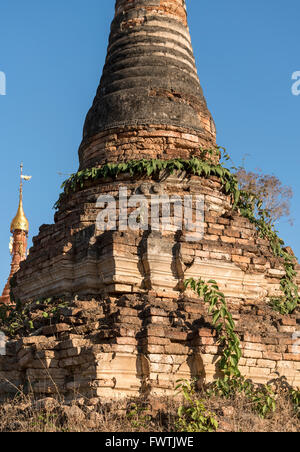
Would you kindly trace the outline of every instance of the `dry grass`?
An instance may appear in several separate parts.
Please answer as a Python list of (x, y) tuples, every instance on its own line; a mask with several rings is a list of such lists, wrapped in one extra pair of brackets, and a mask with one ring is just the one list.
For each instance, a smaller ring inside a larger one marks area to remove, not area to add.
[(216, 399), (207, 401), (207, 405), (209, 409), (215, 408), (215, 411), (219, 414), (218, 419), (220, 428), (225, 431), (236, 432), (300, 432), (300, 419), (297, 418), (294, 408), (289, 400), (283, 393), (277, 397), (277, 405), (276, 412), (269, 415), (266, 419), (262, 419), (254, 412), (250, 403), (242, 396), (236, 396), (233, 400)]
[[(147, 401), (137, 400), (125, 403), (115, 403), (101, 405), (95, 400), (88, 401), (81, 399), (71, 403), (59, 402), (53, 399), (34, 400), (29, 396), (22, 395), (10, 401), (0, 404), (0, 432), (140, 432), (174, 432), (177, 415), (178, 403), (168, 399), (153, 400)], [(207, 409), (214, 413), (219, 423), (219, 431), (244, 432), (300, 432), (300, 421), (296, 416), (290, 401), (282, 393), (277, 400), (277, 411), (264, 420), (254, 413), (251, 406), (243, 397), (239, 396), (231, 400), (212, 398), (206, 400)]]

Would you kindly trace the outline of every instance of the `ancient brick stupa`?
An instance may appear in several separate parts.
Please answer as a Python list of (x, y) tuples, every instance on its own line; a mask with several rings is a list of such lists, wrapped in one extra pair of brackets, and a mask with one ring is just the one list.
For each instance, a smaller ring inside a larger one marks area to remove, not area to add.
[[(299, 385), (299, 358), (292, 352), (293, 334), (297, 328), (297, 314), (285, 317), (271, 311), (267, 302), (271, 296), (280, 294), (280, 282), (285, 273), (282, 260), (275, 258), (267, 239), (262, 239), (253, 224), (234, 210), (231, 196), (226, 194), (218, 176), (204, 177), (181, 171), (171, 173), (166, 169), (147, 175), (147, 171), (133, 171), (134, 160), (154, 161), (181, 159), (218, 158), (202, 149), (214, 150), (216, 146), (216, 130), (199, 82), (187, 22), (185, 0), (117, 0), (114, 20), (112, 24), (107, 57), (97, 94), (85, 122), (83, 140), (79, 150), (80, 168), (75, 184), (61, 197), (54, 224), (42, 226), (28, 257), (17, 274), (14, 296), (24, 302), (53, 298), (53, 304), (58, 298), (66, 304), (57, 308), (51, 322), (40, 314), (33, 317), (35, 331), (20, 340), (11, 343), (9, 358), (15, 367), (11, 371), (14, 385), (25, 384), (28, 380), (35, 393), (60, 393), (72, 398), (75, 393), (98, 397), (121, 397), (130, 393), (173, 394), (177, 379), (196, 377), (209, 382), (218, 374), (216, 363), (219, 351), (207, 307), (190, 292), (182, 293), (185, 279), (192, 278), (216, 279), (233, 313), (242, 342), (243, 356), (240, 364), (242, 373), (261, 383), (284, 374), (292, 385)], [(108, 195), (118, 199), (120, 187), (126, 188), (129, 196), (141, 194), (147, 199), (154, 195), (203, 196), (205, 212), (203, 236), (197, 240), (184, 228), (180, 230), (148, 228), (116, 230), (103, 232), (97, 220), (104, 207), (99, 201), (99, 195)], [(110, 163), (125, 163), (116, 178), (109, 173)], [(108, 169), (108, 176), (94, 177), (101, 167)]]

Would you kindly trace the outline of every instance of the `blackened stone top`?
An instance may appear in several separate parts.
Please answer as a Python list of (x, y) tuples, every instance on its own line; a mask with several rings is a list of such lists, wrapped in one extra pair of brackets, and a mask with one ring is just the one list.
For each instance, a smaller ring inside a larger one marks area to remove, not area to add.
[(115, 16), (112, 23), (107, 56), (100, 84), (92, 107), (88, 113), (84, 128), (83, 142), (102, 131), (120, 126), (140, 124), (163, 124), (187, 128), (202, 132), (207, 130), (207, 124), (211, 124), (211, 132), (215, 132), (212, 118), (206, 104), (197, 74), (187, 19), (185, 0), (117, 0)]

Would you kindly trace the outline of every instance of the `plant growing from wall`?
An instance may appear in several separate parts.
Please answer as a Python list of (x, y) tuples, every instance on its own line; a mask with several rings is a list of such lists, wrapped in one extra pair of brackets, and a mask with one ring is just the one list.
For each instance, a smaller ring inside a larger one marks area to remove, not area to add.
[(33, 331), (41, 326), (47, 325), (55, 322), (60, 310), (68, 306), (69, 303), (58, 299), (48, 298), (26, 303), (17, 302), (15, 306), (4, 305), (0, 305), (0, 328), (8, 337), (13, 338), (31, 334)]
[(223, 376), (210, 385), (208, 392), (209, 395), (215, 395), (229, 398), (238, 393), (243, 393), (251, 405), (253, 410), (257, 412), (262, 418), (266, 417), (269, 413), (274, 412), (276, 408), (275, 394), (269, 385), (255, 385), (250, 380), (246, 380), (241, 374), (239, 367), (239, 362), (242, 355), (239, 338), (235, 331), (235, 323), (228, 309), (224, 294), (220, 291), (216, 281), (211, 280), (207, 283), (201, 279), (197, 281), (191, 278), (185, 282), (185, 288), (191, 288), (208, 306), (208, 311), (212, 318), (212, 323), (217, 332), (218, 338), (218, 344), (222, 351), (218, 366)]
[(283, 295), (277, 299), (273, 298), (270, 303), (273, 308), (284, 315), (292, 313), (300, 303), (298, 288), (294, 281), (297, 274), (295, 269), (296, 259), (284, 249), (284, 241), (280, 239), (276, 230), (274, 230), (274, 226), (268, 221), (269, 215), (267, 211), (262, 208), (262, 201), (250, 194), (245, 192), (241, 192), (238, 203), (238, 207), (242, 216), (248, 219), (251, 223), (255, 225), (260, 237), (269, 241), (273, 253), (275, 257), (282, 259), (285, 271), (285, 275), (282, 279), (280, 284)]
[(240, 377), (240, 372), (238, 368), (238, 364), (242, 354), (240, 346), (240, 341), (234, 330), (235, 326), (232, 316), (228, 309), (224, 294), (220, 291), (216, 281), (211, 280), (206, 283), (201, 279), (197, 281), (191, 278), (185, 282), (185, 288), (190, 287), (208, 306), (208, 311), (212, 316), (212, 322), (218, 334), (218, 343), (221, 348), (222, 346), (222, 357), (219, 363), (219, 367), (225, 377)]
[(84, 188), (87, 181), (92, 182), (109, 178), (113, 179), (117, 178), (120, 174), (128, 174), (132, 177), (143, 176), (151, 176), (158, 175), (162, 170), (172, 174), (176, 171), (185, 172), (190, 175), (192, 174), (204, 177), (209, 177), (214, 176), (219, 177), (224, 184), (227, 184), (227, 188), (232, 187), (232, 190), (238, 186), (238, 182), (228, 169), (224, 168), (221, 164), (216, 164), (197, 158), (191, 159), (173, 159), (169, 160), (151, 159), (132, 160), (127, 162), (117, 163), (108, 163), (96, 168), (92, 168), (83, 170), (71, 175), (61, 186), (64, 190), (54, 207), (59, 208), (66, 195), (77, 190)]

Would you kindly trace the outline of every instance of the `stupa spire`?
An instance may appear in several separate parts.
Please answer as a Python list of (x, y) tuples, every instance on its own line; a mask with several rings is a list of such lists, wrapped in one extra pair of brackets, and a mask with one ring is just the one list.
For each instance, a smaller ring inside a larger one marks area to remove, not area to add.
[(9, 245), (10, 251), (12, 257), (11, 264), (11, 269), (9, 277), (2, 294), (0, 298), (0, 303), (9, 304), (11, 300), (10, 299), (10, 282), (15, 273), (19, 270), (21, 262), (26, 259), (27, 255), (27, 240), (29, 228), (29, 223), (24, 212), (23, 203), (23, 180), (29, 180), (32, 178), (29, 176), (23, 176), (23, 165), (21, 162), (20, 169), (19, 203), (18, 210), (11, 224), (10, 230), (12, 234)]
[(19, 230), (28, 233), (29, 229), (29, 223), (25, 215), (23, 207), (23, 177), (28, 178), (28, 176), (23, 176), (23, 163), (21, 163), (20, 168), (20, 178), (19, 199), (19, 205), (17, 213), (13, 220), (11, 224), (11, 233), (14, 233), (14, 231)]
[[(194, 135), (193, 141), (207, 147), (212, 147), (215, 143), (215, 125), (208, 109), (198, 77), (187, 20), (186, 5), (184, 0), (116, 0), (115, 15), (112, 23), (106, 61), (98, 90), (93, 105), (86, 118), (83, 141), (80, 150), (80, 159), (81, 167), (88, 167), (112, 160), (129, 160), (132, 156), (132, 152), (125, 152), (117, 137), (112, 141), (111, 136), (105, 141), (104, 148), (98, 140), (114, 129), (119, 133), (121, 128), (129, 132), (134, 127), (135, 137), (140, 136), (137, 127), (152, 127), (152, 133), (158, 129), (162, 137), (171, 128), (179, 133)], [(156, 153), (146, 151), (132, 157), (138, 158), (168, 158), (173, 157), (167, 151), (168, 147), (166, 142)], [(142, 130), (142, 136), (147, 139), (146, 131)]]

